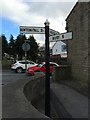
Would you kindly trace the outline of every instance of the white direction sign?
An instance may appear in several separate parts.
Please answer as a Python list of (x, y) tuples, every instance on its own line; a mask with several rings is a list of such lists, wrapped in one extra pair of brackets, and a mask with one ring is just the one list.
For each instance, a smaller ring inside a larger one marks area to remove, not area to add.
[(58, 35), (50, 36), (49, 39), (50, 42), (54, 42), (62, 40), (65, 40), (72, 39), (72, 32), (66, 32), (68, 33), (63, 33)]
[(59, 32), (52, 29), (49, 29), (49, 34), (50, 36), (55, 35), (61, 34)]
[(43, 27), (38, 27), (26, 26), (20, 26), (20, 33), (23, 34), (45, 34), (45, 28)]
[[(45, 34), (45, 28), (44, 27), (40, 27), (26, 26), (20, 26), (20, 33), (23, 34)], [(54, 35), (61, 34), (59, 32), (52, 29), (49, 30), (49, 35)]]

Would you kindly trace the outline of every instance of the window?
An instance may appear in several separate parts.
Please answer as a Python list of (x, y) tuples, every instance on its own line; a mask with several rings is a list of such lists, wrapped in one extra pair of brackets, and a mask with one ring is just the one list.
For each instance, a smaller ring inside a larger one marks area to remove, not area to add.
[(18, 63), (25, 64), (25, 62), (24, 62), (20, 62)]
[(57, 48), (56, 51), (57, 53)]
[(34, 62), (30, 61), (29, 64), (36, 64)]
[(66, 45), (62, 45), (62, 52), (66, 52)]

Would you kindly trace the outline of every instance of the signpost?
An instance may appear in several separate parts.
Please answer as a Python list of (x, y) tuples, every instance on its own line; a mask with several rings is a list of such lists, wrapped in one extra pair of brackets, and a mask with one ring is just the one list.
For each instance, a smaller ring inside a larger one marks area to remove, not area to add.
[(30, 26), (20, 26), (20, 33), (23, 34), (45, 34), (45, 28), (44, 27), (40, 27)]
[(50, 117), (50, 73), (49, 60), (49, 54), (50, 56), (49, 51), (49, 23), (47, 19), (45, 23), (44, 22), (45, 26), (45, 59), (46, 67), (46, 71), (45, 84), (45, 115), (49, 117)]
[(27, 51), (26, 52), (30, 50), (30, 44), (26, 42), (22, 44), (22, 47), (23, 51)]
[[(72, 32), (69, 32), (60, 34), (59, 32), (52, 29), (49, 29), (49, 23), (47, 19), (45, 23), (44, 22), (45, 26), (46, 27), (41, 27), (27, 26), (20, 26), (20, 33), (23, 34), (45, 34), (45, 55), (46, 69), (45, 84), (45, 116), (46, 114), (49, 118), (50, 116), (50, 75), (49, 71), (50, 73), (49, 68), (49, 42), (54, 42), (62, 40), (65, 40), (72, 39)], [(27, 53), (26, 52), (29, 48), (28, 44), (24, 43), (26, 44), (22, 46), (22, 47), (25, 52), (25, 54)], [(26, 55), (24, 55), (26, 56), (28, 55)]]
[(30, 44), (26, 42), (28, 42), (30, 41), (25, 40), (25, 43), (22, 44), (22, 48), (25, 52), (25, 70), (27, 70), (27, 51), (31, 50), (30, 49)]
[(57, 42), (55, 41), (65, 40), (72, 39), (72, 32), (66, 32), (68, 33), (64, 33), (52, 36), (49, 37), (49, 42)]
[(61, 34), (59, 32), (52, 29), (49, 29), (49, 36)]
[[(23, 34), (45, 34), (45, 27), (41, 27), (29, 26), (20, 26), (20, 33)], [(56, 35), (61, 34), (59, 32), (52, 29), (49, 29), (49, 36), (54, 35)]]

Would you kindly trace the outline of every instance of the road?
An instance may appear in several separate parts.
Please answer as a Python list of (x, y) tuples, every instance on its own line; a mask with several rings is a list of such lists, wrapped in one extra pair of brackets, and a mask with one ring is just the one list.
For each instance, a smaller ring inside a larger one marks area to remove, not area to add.
[[(28, 79), (32, 79), (32, 77), (36, 78), (42, 75), (44, 75), (44, 73), (40, 72), (35, 72), (35, 75), (34, 76), (30, 76), (26, 75), (26, 73), (25, 72), (21, 73), (16, 73), (15, 71), (9, 70), (4, 70), (0, 71), (0, 86), (9, 84), (23, 78)], [(50, 79), (52, 79), (52, 76), (50, 76)]]
[[(4, 110), (9, 111), (5, 109), (7, 108), (8, 110), (8, 107), (5, 107), (8, 105), (10, 109), (10, 104), (13, 103), (13, 99), (11, 99), (13, 95), (13, 98), (15, 98), (15, 95), (17, 92), (16, 93), (14, 92), (19, 90), (15, 88), (17, 87), (18, 89), (19, 85), (21, 86), (23, 85), (19, 83), (23, 83), (24, 80), (24, 83), (26, 79), (26, 82), (29, 80), (35, 79), (40, 76), (42, 76), (43, 73), (38, 72), (37, 74), (36, 72), (34, 76), (29, 76), (24, 73), (15, 73), (14, 71), (8, 70), (4, 70), (1, 72), (0, 70), (0, 96), (1, 94), (0, 99), (0, 118), (2, 118), (2, 112), (4, 116), (4, 112), (6, 114), (8, 112), (5, 112), (6, 111)], [(9, 103), (5, 102), (9, 99), (10, 99), (10, 102)], [(15, 86), (13, 85), (17, 84), (17, 86)], [(13, 86), (13, 87), (9, 87), (9, 86)], [(3, 101), (2, 99), (3, 97)]]
[(0, 85), (6, 85), (16, 81), (23, 78), (28, 79), (26, 78), (31, 79), (32, 77), (36, 77), (42, 74), (43, 73), (35, 73), (35, 76), (29, 76), (24, 73), (17, 73), (13, 71), (9, 70), (2, 70), (4, 71), (0, 72)]
[[(2, 117), (2, 98), (3, 90), (3, 86), (7, 85), (20, 79), (25, 78), (26, 78), (25, 75), (25, 73), (18, 74), (13, 71), (9, 70), (5, 70), (1, 71), (0, 69), (0, 120)], [(29, 77), (31, 76), (26, 76)]]
[[(18, 74), (13, 71), (9, 70), (3, 70), (2, 73), (2, 85), (6, 85), (10, 83), (20, 79), (24, 77), (25, 75), (25, 73)], [(0, 75), (1, 75), (1, 74), (0, 73)]]

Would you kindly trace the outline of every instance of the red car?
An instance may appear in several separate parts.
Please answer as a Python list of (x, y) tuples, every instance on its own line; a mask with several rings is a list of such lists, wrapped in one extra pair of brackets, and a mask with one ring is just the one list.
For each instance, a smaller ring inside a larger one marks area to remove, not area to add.
[[(41, 72), (45, 73), (46, 72), (45, 63), (44, 61), (43, 63), (36, 66), (30, 67), (27, 69), (27, 73), (30, 74), (30, 70), (33, 70), (35, 72)], [(54, 65), (55, 66), (59, 66), (57, 63), (53, 62), (49, 62), (50, 66), (50, 74), (52, 74), (53, 70)]]
[(33, 70), (32, 69), (28, 69), (27, 74), (33, 76), (35, 74)]

